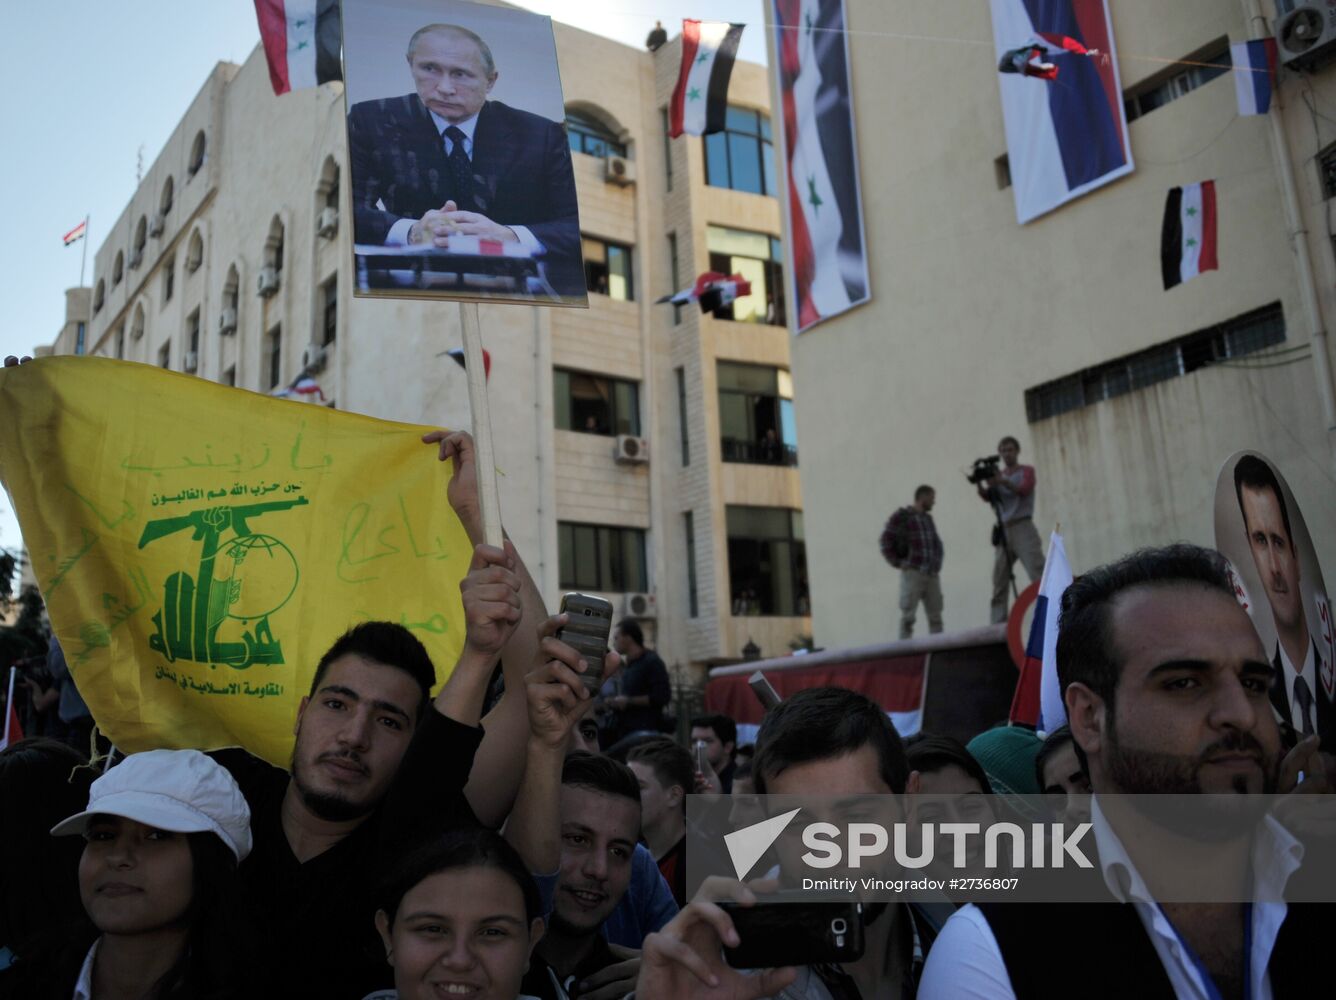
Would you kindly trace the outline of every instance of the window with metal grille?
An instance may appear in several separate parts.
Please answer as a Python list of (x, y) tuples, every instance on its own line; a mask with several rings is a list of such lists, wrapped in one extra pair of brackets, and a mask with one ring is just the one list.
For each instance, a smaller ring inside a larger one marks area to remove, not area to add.
[(1247, 355), (1284, 342), (1286, 334), (1282, 306), (1277, 302), (1218, 325), (1183, 336), (1144, 351), (1131, 354), (1027, 390), (1026, 403), (1028, 420), (1032, 423), (1087, 406), (1190, 373), (1211, 364)]

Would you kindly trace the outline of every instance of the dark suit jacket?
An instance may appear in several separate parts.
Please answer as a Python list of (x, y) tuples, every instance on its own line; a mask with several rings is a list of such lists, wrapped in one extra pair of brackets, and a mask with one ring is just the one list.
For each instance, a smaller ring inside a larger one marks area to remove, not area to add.
[(474, 196), (462, 198), (448, 189), (449, 170), (444, 146), (432, 117), (415, 93), (401, 97), (361, 102), (350, 108), (348, 127), (353, 193), (355, 243), (382, 244), (392, 226), (403, 217), (415, 220), (453, 198), (461, 210), (477, 212), (504, 226), (526, 226), (545, 247), (549, 280), (563, 294), (583, 294), (577, 202), (568, 142), (562, 124), (489, 100), (479, 114), (472, 149)]
[[(1311, 677), (1304, 675), (1315, 700), (1315, 719), (1318, 734), (1322, 737), (1323, 749), (1336, 745), (1336, 704), (1327, 694), (1320, 677), (1322, 662), (1321, 653), (1314, 640), (1313, 644), (1315, 675)], [(1277, 713), (1287, 745), (1297, 741), (1303, 727), (1295, 725), (1291, 709), (1291, 700), (1287, 694), (1279, 644), (1272, 662), (1275, 670), (1270, 691), (1271, 702)]]

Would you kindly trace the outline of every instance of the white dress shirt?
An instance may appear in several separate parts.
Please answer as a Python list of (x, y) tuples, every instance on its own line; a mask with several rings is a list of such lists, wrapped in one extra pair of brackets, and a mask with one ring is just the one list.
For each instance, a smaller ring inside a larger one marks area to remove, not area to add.
[[(970, 903), (951, 916), (931, 948), (918, 993), (919, 1000), (1016, 1000), (999, 946), (982, 911)], [(1091, 818), (1105, 884), (1119, 901), (1132, 903), (1179, 1000), (1210, 1000), (1211, 995), (1189, 950), (1150, 893), (1100, 809), (1098, 796), (1093, 796)], [(1252, 855), (1255, 892), (1259, 899), (1277, 899), (1289, 877), (1302, 864), (1303, 846), (1280, 824), (1269, 816), (1259, 828)], [(1248, 996), (1255, 1000), (1273, 1000), (1267, 967), (1287, 908), (1285, 902), (1254, 902), (1251, 906), (1251, 950), (1248, 963)]]
[(92, 1000), (93, 980), (93, 973), (95, 958), (101, 940), (100, 936), (91, 946), (84, 961), (74, 988), (73, 1000)]
[[(394, 223), (386, 236), (385, 246), (404, 246), (408, 244), (411, 227), (420, 220), (405, 218)], [(545, 247), (526, 226), (510, 225), (509, 227), (516, 235), (520, 243), (536, 255), (545, 253)], [(479, 116), (476, 114), (454, 126), (464, 133), (464, 151), (471, 163), (473, 158), (474, 138)], [(454, 141), (444, 133), (453, 124), (429, 109), (430, 116), (441, 139), (447, 157), (453, 153)]]

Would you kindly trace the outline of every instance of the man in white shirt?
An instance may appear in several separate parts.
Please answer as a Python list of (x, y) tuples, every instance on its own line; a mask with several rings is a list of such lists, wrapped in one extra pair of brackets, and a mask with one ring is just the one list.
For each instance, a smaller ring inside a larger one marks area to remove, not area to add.
[[(1307, 961), (1330, 931), (1309, 913), (1282, 903), (1159, 903), (1129, 853), (1141, 856), (1142, 868), (1154, 869), (1144, 850), (1145, 834), (1169, 832), (1135, 820), (1119, 794), (1251, 794), (1289, 790), (1301, 768), (1325, 791), (1314, 738), (1301, 743), (1282, 763), (1279, 731), (1269, 703), (1271, 667), (1247, 615), (1236, 602), (1223, 559), (1211, 550), (1181, 545), (1138, 552), (1079, 577), (1064, 595), (1057, 658), (1071, 728), (1090, 775), (1097, 864), (1109, 903), (966, 906), (948, 921), (928, 957), (919, 998), (1095, 997), (1278, 998), (1305, 991)], [(1252, 898), (1275, 900), (1302, 859), (1302, 847), (1279, 825), (1268, 819), (1255, 836), (1249, 832), (1192, 844), (1197, 859), (1246, 888), (1251, 878)]]
[(1235, 488), (1251, 553), (1270, 606), (1277, 636), (1277, 645), (1273, 661), (1276, 670), (1271, 697), (1280, 721), (1300, 738), (1317, 733), (1330, 744), (1336, 744), (1336, 676), (1309, 631), (1301, 587), (1301, 565), (1286, 503), (1278, 478), (1265, 460), (1255, 455), (1245, 455), (1236, 464), (1234, 472)]

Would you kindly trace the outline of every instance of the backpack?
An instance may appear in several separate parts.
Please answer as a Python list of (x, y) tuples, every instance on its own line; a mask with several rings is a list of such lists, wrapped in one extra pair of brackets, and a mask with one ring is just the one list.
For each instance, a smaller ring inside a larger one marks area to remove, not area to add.
[(906, 513), (911, 509), (903, 508), (893, 514), (888, 522), (881, 539), (881, 548), (884, 556), (894, 564), (905, 559), (909, 556), (910, 545)]

